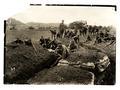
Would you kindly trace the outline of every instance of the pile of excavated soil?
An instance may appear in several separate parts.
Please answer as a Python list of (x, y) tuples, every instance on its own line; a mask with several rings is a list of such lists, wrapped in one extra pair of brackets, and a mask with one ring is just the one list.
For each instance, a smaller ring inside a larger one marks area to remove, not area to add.
[(32, 46), (28, 46), (23, 44), (20, 45), (10, 44), (5, 47), (6, 48), (5, 57), (5, 74), (4, 78), (5, 83), (26, 83), (26, 80), (35, 75), (35, 73), (36, 73), (41, 70), (45, 68), (50, 67), (50, 65), (54, 63), (54, 62), (57, 58), (57, 55), (53, 53), (48, 52), (47, 50), (41, 47), (37, 48), (37, 51), (35, 51), (35, 50)]
[(79, 49), (78, 48), (76, 52), (71, 52), (67, 58), (65, 59), (69, 62), (77, 63), (78, 61), (82, 63), (88, 63), (88, 62), (96, 64), (98, 62), (99, 62), (100, 59), (103, 59), (104, 56), (106, 56), (106, 54), (102, 52), (100, 52), (96, 50), (86, 49), (82, 47)]
[(94, 82), (94, 74), (88, 71), (77, 68), (70, 66), (55, 66), (55, 67), (48, 69), (43, 70), (40, 72), (36, 74), (36, 76), (28, 80), (28, 83), (31, 84), (93, 84)]
[[(91, 46), (87, 46), (83, 45), (80, 47), (80, 49), (75, 52), (70, 53), (70, 55), (64, 60), (66, 60), (71, 63), (76, 63), (79, 61), (82, 63), (86, 63), (90, 62), (94, 63), (99, 62), (99, 59), (101, 59), (107, 54), (111, 62), (112, 59), (113, 63), (112, 61), (110, 65), (103, 73), (91, 73), (88, 69), (73, 67), (75, 66), (68, 66), (70, 65), (64, 66), (60, 66), (50, 67), (55, 61), (56, 60), (58, 56), (56, 54), (48, 52), (48, 50), (43, 48), (37, 44), (34, 43), (34, 45), (36, 48), (36, 49), (31, 46), (27, 46), (23, 44), (19, 45), (15, 44), (11, 44), (6, 46), (5, 61), (5, 83), (19, 83), (38, 84), (100, 84), (114, 84), (115, 80), (115, 52), (108, 52), (104, 53), (98, 49)], [(96, 76), (97, 74), (97, 78)]]

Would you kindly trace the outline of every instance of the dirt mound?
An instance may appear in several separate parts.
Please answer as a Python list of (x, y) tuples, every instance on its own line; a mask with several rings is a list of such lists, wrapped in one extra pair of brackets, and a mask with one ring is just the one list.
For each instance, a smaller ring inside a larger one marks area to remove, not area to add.
[(94, 63), (99, 62), (99, 59), (101, 59), (107, 54), (105, 54), (101, 52), (96, 51), (98, 50), (93, 50), (82, 48), (80, 49), (75, 52), (70, 53), (70, 54), (67, 58), (66, 60), (70, 62), (78, 62), (79, 61), (83, 63), (91, 62)]
[(57, 55), (56, 55), (53, 53), (48, 52), (47, 50), (41, 47), (37, 48), (37, 53), (32, 46), (28, 46), (23, 44), (20, 45), (10, 44), (5, 47), (6, 48), (5, 57), (5, 75), (4, 80), (5, 78), (5, 83), (25, 83), (27, 79), (28, 79), (34, 75), (34, 74), (43, 69), (48, 67), (57, 59)]
[(50, 83), (55, 84), (93, 84), (94, 80), (94, 74), (92, 74), (92, 73), (85, 70), (79, 69), (80, 68), (76, 68), (69, 66), (55, 66), (55, 67), (48, 69), (42, 71), (38, 73), (35, 77), (28, 80), (28, 83), (31, 84), (52, 84)]
[[(112, 59), (108, 57), (110, 57), (114, 55), (115, 57), (115, 51), (113, 50), (115, 48), (111, 46), (112, 48), (112, 49), (107, 47), (105, 47), (105, 44), (100, 46), (90, 45), (85, 43), (81, 43), (80, 41), (79, 45), (79, 49), (75, 50), (75, 52), (71, 52), (69, 55), (69, 58), (68, 56), (66, 60), (69, 62), (72, 62), (77, 63), (79, 61), (82, 63), (86, 63), (90, 62), (95, 64), (101, 62), (99, 60), (104, 58), (106, 55), (110, 60)], [(67, 47), (67, 43), (64, 42), (69, 41), (65, 39), (62, 41)], [(114, 58), (113, 56), (112, 58)]]
[[(24, 44), (18, 45), (20, 44), (13, 44), (15, 43), (10, 44), (5, 47), (6, 49), (5, 58), (6, 56), (5, 63), (5, 83), (17, 83), (40, 84), (82, 84), (107, 84), (114, 84), (115, 72), (115, 54), (114, 52), (110, 52), (104, 53), (98, 49), (86, 45), (82, 45), (79, 50), (78, 50), (75, 52), (71, 52), (70, 55), (64, 60), (68, 60), (66, 61), (72, 63), (76, 63), (79, 61), (82, 63), (91, 64), (87, 62), (91, 62), (95, 64), (97, 62), (105, 56), (107, 55), (111, 61), (112, 58), (112, 62), (113, 61), (105, 71), (101, 73), (95, 72), (91, 73), (91, 70), (85, 68), (70, 66), (71, 65), (63, 66), (57, 66), (50, 68), (49, 68), (54, 62), (57, 58), (58, 57), (55, 53), (51, 53), (47, 51), (49, 50), (43, 48), (37, 43), (34, 42), (34, 47), (25, 45)], [(96, 76), (97, 74), (97, 78)]]

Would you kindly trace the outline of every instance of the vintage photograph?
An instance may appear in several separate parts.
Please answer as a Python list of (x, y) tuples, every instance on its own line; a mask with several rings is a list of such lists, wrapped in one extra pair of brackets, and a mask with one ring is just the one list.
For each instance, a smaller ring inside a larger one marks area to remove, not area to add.
[(4, 49), (4, 84), (27, 84), (34, 85), (53, 84), (51, 85), (58, 84), (62, 84), (93, 85), (114, 85), (116, 81), (116, 41), (116, 12), (114, 7), (107, 7), (73, 6), (31, 6), (28, 9), (18, 13), (8, 18), (4, 23), (5, 28)]

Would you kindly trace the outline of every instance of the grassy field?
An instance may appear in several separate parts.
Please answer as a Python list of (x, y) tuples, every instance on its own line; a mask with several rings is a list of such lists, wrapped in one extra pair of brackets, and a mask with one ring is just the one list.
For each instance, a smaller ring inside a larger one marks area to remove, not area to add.
[(13, 41), (17, 38), (19, 38), (23, 40), (28, 38), (33, 40), (34, 41), (38, 41), (42, 35), (43, 36), (46, 38), (51, 36), (49, 35), (51, 35), (49, 31), (37, 30), (27, 30), (29, 29), (23, 31), (22, 29), (22, 31), (18, 30), (10, 30), (6, 31), (6, 43), (12, 42)]

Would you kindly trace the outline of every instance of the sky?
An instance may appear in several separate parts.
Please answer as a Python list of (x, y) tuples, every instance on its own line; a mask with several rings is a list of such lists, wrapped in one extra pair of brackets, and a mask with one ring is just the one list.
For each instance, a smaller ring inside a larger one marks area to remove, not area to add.
[(32, 22), (49, 23), (61, 23), (61, 20), (64, 20), (66, 24), (68, 24), (74, 21), (85, 20), (86, 20), (88, 24), (95, 25), (102, 25), (106, 26), (111, 25), (115, 26), (116, 24), (116, 13), (113, 7), (87, 7), (73, 6), (75, 7), (67, 6), (31, 6), (30, 8), (22, 12), (15, 14), (17, 15), (12, 16), (12, 18), (14, 18), (24, 23)]

